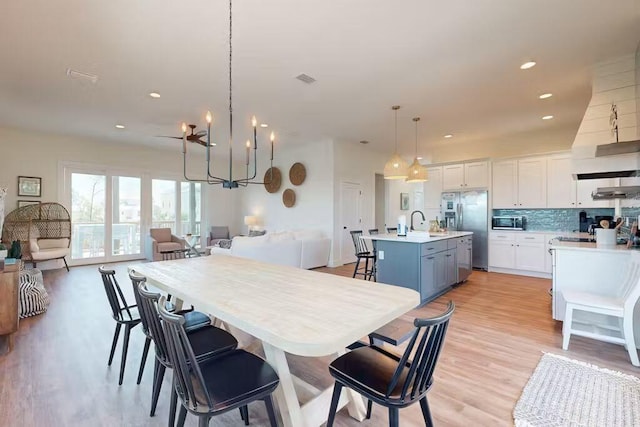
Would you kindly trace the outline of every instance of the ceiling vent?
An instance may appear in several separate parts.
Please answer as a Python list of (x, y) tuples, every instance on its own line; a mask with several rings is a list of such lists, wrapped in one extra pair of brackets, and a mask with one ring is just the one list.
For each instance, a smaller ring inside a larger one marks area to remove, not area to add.
[(68, 68), (66, 71), (67, 76), (68, 76), (73, 79), (87, 81), (93, 83), (91, 84), (96, 84), (98, 80), (98, 76), (93, 74), (83, 72), (75, 70)]
[(295, 78), (307, 84), (311, 84), (317, 81), (316, 80), (316, 79), (306, 74), (303, 73), (299, 75)]

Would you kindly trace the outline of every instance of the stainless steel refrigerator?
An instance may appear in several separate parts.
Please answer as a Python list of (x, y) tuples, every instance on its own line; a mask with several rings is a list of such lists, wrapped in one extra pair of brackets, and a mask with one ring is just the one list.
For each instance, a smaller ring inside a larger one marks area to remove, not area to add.
[(448, 230), (467, 231), (473, 232), (472, 241), (472, 267), (476, 269), (488, 270), (488, 228), (489, 224), (488, 201), (488, 192), (485, 190), (475, 191), (454, 192), (450, 192), (442, 193), (442, 217)]

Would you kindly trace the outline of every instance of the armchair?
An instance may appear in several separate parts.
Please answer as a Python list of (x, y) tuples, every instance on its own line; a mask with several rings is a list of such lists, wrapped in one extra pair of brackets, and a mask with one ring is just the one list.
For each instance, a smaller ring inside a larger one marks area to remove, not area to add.
[(146, 251), (148, 259), (155, 261), (163, 260), (161, 252), (185, 249), (186, 243), (184, 240), (172, 234), (170, 228), (150, 228), (150, 234), (147, 239), (147, 251)]
[(211, 226), (209, 234), (207, 237), (207, 246), (213, 246), (221, 240), (228, 239), (230, 238), (229, 230), (228, 226)]

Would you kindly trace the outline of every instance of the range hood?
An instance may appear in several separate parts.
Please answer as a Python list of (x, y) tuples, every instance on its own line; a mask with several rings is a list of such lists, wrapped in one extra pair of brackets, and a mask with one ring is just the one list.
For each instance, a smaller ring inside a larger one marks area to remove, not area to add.
[[(627, 178), (640, 176), (640, 80), (640, 48), (636, 53), (613, 59), (596, 65), (593, 70), (592, 96), (572, 145), (572, 172), (575, 179), (581, 180), (611, 178)], [(596, 192), (600, 194), (613, 194), (610, 192)], [(621, 191), (625, 194), (633, 192)]]
[(619, 187), (607, 187), (599, 188), (592, 193), (593, 200), (600, 200), (623, 199), (633, 199), (640, 198), (640, 186), (623, 186)]

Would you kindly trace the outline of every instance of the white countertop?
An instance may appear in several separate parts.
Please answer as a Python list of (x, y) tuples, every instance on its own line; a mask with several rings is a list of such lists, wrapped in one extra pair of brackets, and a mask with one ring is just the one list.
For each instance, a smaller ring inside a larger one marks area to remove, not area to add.
[[(553, 238), (550, 242), (551, 249), (581, 251), (590, 251), (614, 253), (626, 253), (633, 251), (640, 250), (640, 248), (632, 249), (627, 248), (627, 244), (620, 244), (613, 246), (599, 246), (593, 242), (571, 242), (559, 241)], [(579, 233), (582, 235), (588, 236), (588, 233)], [(586, 236), (579, 236), (584, 237)]]
[(394, 234), (383, 234), (362, 236), (363, 239), (376, 240), (392, 241), (410, 243), (426, 243), (444, 240), (466, 236), (472, 235), (474, 232), (456, 231), (451, 231), (443, 233), (432, 233), (428, 236), (421, 234), (409, 235), (405, 237), (401, 237)]

